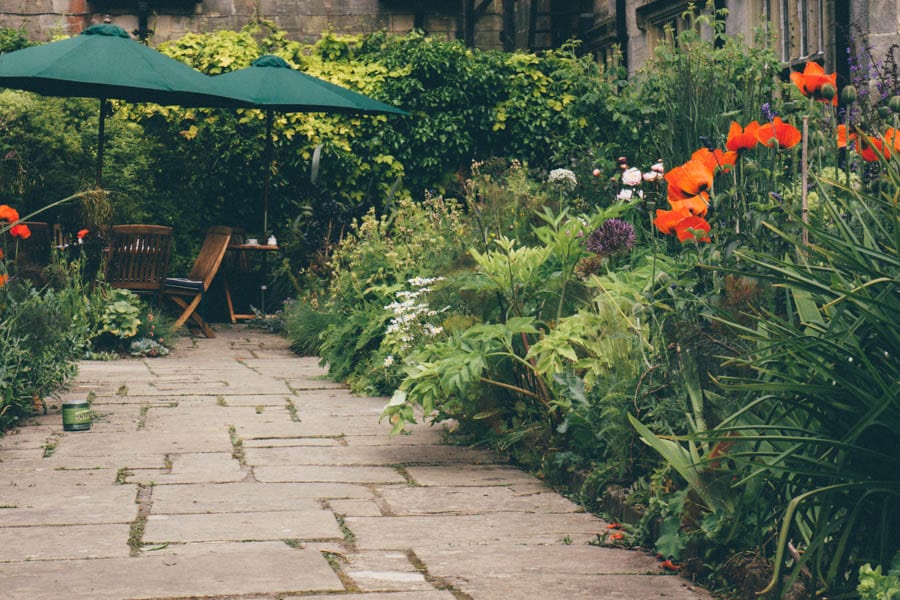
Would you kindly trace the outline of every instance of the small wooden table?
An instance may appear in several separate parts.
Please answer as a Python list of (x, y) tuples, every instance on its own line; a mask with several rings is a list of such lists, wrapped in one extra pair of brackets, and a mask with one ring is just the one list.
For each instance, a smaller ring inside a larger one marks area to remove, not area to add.
[[(243, 243), (229, 245), (226, 254), (231, 252), (236, 265), (244, 266), (248, 264), (248, 259), (252, 253), (267, 252), (276, 252), (280, 250), (280, 246), (274, 245), (250, 244)], [(256, 314), (242, 313), (236, 313), (234, 309), (229, 281), (227, 271), (223, 272), (223, 283), (230, 319), (233, 324), (240, 320), (247, 320), (255, 318)]]

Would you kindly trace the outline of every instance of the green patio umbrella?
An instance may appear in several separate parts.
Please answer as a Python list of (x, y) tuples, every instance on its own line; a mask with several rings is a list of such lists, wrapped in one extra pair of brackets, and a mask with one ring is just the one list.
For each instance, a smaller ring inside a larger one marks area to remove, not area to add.
[(220, 95), (242, 101), (256, 108), (264, 109), (266, 116), (266, 138), (265, 161), (267, 166), (264, 179), (263, 200), (264, 207), (263, 232), (268, 233), (267, 213), (272, 157), (272, 128), (273, 112), (310, 112), (368, 114), (387, 114), (408, 115), (405, 111), (293, 69), (284, 59), (273, 55), (264, 55), (254, 61), (249, 67), (214, 76), (212, 80)]
[(96, 185), (101, 186), (102, 176), (105, 106), (108, 99), (188, 106), (241, 106), (246, 102), (216, 94), (211, 87), (211, 78), (134, 40), (120, 27), (106, 23), (90, 27), (77, 36), (0, 55), (0, 86), (30, 91), (47, 96), (99, 98), (100, 104)]

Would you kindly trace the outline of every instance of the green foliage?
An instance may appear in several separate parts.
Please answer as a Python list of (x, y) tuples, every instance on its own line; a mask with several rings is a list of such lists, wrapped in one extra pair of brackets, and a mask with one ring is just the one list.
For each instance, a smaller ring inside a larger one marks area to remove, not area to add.
[(856, 590), (860, 596), (860, 600), (897, 600), (900, 596), (900, 552), (894, 556), (890, 571), (883, 575), (881, 564), (874, 568), (868, 563), (861, 566), (859, 572), (859, 583)]
[(139, 299), (134, 293), (124, 289), (111, 289), (108, 295), (106, 305), (101, 317), (102, 325), (101, 333), (108, 332), (119, 338), (129, 338), (135, 336), (141, 323), (139, 316), (140, 312)]
[[(725, 34), (724, 16), (721, 12), (704, 14), (698, 11), (687, 11), (684, 16), (689, 25), (672, 40), (670, 29), (668, 42), (657, 47), (655, 56), (645, 65), (637, 76), (638, 102), (643, 106), (654, 107), (645, 147), (641, 156), (646, 162), (661, 157), (674, 164), (679, 164), (689, 159), (693, 151), (702, 145), (704, 137), (714, 145), (722, 143), (732, 120), (746, 123), (760, 118), (760, 108), (764, 102), (772, 102), (777, 87), (776, 79), (781, 67), (771, 46), (761, 39), (756, 44)], [(701, 34), (703, 27), (713, 31), (712, 37)]]
[[(825, 225), (809, 227), (810, 246), (796, 257), (780, 259), (762, 254), (744, 257), (796, 298), (806, 293), (814, 308), (795, 317), (760, 313), (754, 319), (755, 328), (741, 328), (758, 346), (738, 362), (757, 374), (752, 381), (728, 380), (735, 390), (748, 390), (753, 401), (717, 428), (717, 436), (730, 435), (741, 441), (731, 453), (744, 464), (746, 477), (766, 477), (779, 490), (787, 505), (777, 547), (776, 569), (782, 566), (789, 538), (799, 538), (805, 551), (793, 570), (794, 578), (803, 566), (811, 569), (819, 585), (841, 586), (847, 568), (862, 557), (886, 565), (897, 550), (900, 528), (895, 509), (900, 498), (897, 458), (900, 454), (895, 432), (900, 431), (900, 366), (895, 358), (900, 350), (900, 336), (895, 317), (900, 307), (896, 293), (900, 270), (896, 257), (900, 254), (900, 215), (897, 208), (900, 175), (895, 164), (888, 164), (878, 194), (868, 194), (832, 183), (820, 186), (821, 207), (829, 214)], [(799, 246), (801, 241), (777, 232)], [(770, 587), (778, 586), (777, 570)]]
[[(411, 280), (435, 275), (452, 266), (462, 255), (469, 233), (460, 208), (456, 202), (437, 197), (417, 203), (407, 200), (399, 200), (390, 214), (378, 217), (373, 210), (352, 225), (350, 232), (331, 256), (326, 271), (310, 271), (304, 274), (314, 291), (310, 296), (286, 307), (284, 316), (292, 344), (301, 349), (318, 352), (329, 367), (330, 375), (338, 379), (349, 379), (355, 389), (379, 392), (389, 391), (397, 382), (389, 382), (392, 373), (384, 367), (384, 361), (398, 349), (389, 343), (382, 347), (388, 325), (394, 315), (390, 306), (395, 300), (395, 293), (404, 290)], [(326, 275), (325, 284), (320, 291), (315, 279)]]
[(129, 353), (131, 356), (148, 357), (158, 357), (168, 355), (169, 351), (167, 347), (156, 341), (146, 338), (140, 338), (133, 341), (129, 346)]
[(39, 293), (25, 280), (12, 280), (0, 289), (0, 432), (12, 427), (31, 414), (34, 397), (43, 398), (54, 392), (66, 381), (76, 373), (76, 360), (86, 348), (89, 333), (87, 324), (82, 317), (83, 293), (80, 283), (75, 282), (61, 289), (46, 289)]
[(16, 29), (4, 27), (0, 29), (0, 53), (12, 52), (32, 45), (27, 36), (27, 33), (24, 28)]

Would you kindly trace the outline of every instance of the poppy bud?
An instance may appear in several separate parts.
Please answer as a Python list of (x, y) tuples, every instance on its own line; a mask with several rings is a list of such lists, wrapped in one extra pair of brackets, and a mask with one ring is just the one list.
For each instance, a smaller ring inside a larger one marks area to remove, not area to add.
[(879, 106), (877, 111), (879, 115), (880, 116), (884, 118), (888, 117), (890, 114), (891, 109), (887, 106)]
[(821, 96), (826, 100), (832, 100), (836, 95), (836, 89), (831, 83), (827, 83), (821, 86), (820, 91)]
[(851, 85), (847, 85), (842, 89), (841, 96), (842, 101), (846, 104), (850, 104), (856, 101), (857, 97), (857, 90), (855, 86)]
[(890, 98), (889, 102), (889, 106), (891, 110), (895, 113), (900, 113), (900, 95), (895, 95)]
[(789, 114), (797, 111), (797, 105), (793, 102), (785, 102), (783, 106), (783, 110), (785, 114)]

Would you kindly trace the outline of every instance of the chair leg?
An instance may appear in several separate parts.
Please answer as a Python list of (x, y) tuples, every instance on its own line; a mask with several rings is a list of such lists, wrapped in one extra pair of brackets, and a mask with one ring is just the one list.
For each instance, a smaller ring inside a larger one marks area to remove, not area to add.
[(173, 302), (183, 309), (183, 312), (173, 324), (174, 329), (181, 327), (194, 312), (200, 301), (200, 296), (199, 294), (194, 297), (190, 303), (184, 300), (181, 296), (173, 295), (168, 296)]
[(167, 296), (175, 303), (184, 310), (177, 320), (172, 325), (176, 329), (185, 324), (189, 319), (194, 321), (201, 329), (206, 337), (211, 338), (216, 337), (214, 332), (202, 315), (198, 313), (197, 308), (203, 298), (198, 294), (188, 303), (184, 298), (174, 295)]

